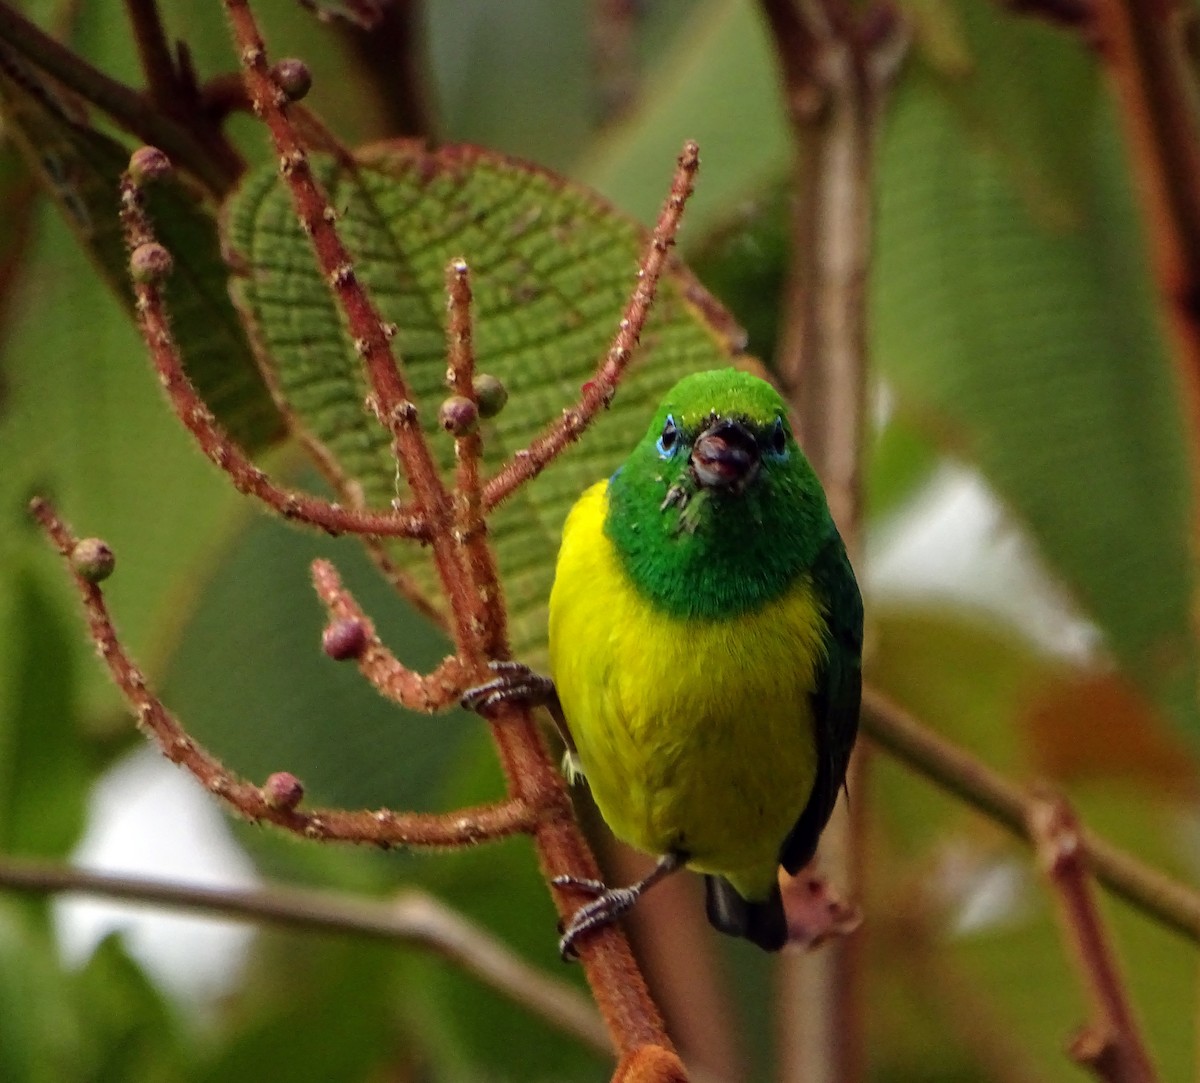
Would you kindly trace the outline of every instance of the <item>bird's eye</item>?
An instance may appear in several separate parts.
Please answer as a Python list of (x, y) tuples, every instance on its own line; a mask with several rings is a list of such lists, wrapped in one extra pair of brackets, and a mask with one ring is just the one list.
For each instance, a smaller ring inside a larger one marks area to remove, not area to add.
[(672, 416), (668, 415), (661, 434), (657, 442), (657, 448), (661, 457), (666, 458), (672, 457), (677, 449), (679, 437), (677, 426)]
[(770, 454), (777, 457), (784, 457), (787, 452), (787, 432), (782, 418), (778, 416), (767, 438), (767, 449)]

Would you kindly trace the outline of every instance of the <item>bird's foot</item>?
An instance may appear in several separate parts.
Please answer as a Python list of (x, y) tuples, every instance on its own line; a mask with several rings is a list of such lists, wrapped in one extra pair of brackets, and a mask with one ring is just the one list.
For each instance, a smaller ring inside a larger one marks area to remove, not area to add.
[(561, 928), (561, 935), (558, 946), (561, 958), (566, 962), (579, 958), (575, 943), (583, 935), (611, 923), (629, 911), (642, 893), (642, 884), (637, 884), (623, 888), (608, 889), (602, 882), (571, 877), (556, 877), (553, 882), (557, 886), (567, 886), (594, 895), (591, 901), (581, 906)]
[(497, 675), (491, 680), (466, 690), (460, 701), (464, 708), (480, 714), (502, 703), (517, 702), (533, 706), (554, 706), (559, 701), (552, 679), (536, 673), (523, 663), (512, 661), (491, 661), (488, 668)]
[(580, 907), (560, 929), (559, 952), (565, 962), (579, 957), (574, 943), (582, 936), (598, 928), (608, 925), (629, 911), (645, 891), (686, 864), (689, 855), (676, 851), (662, 855), (651, 872), (641, 880), (625, 888), (609, 888), (603, 883), (597, 880), (566, 875), (553, 878), (552, 883), (558, 887), (566, 887), (593, 896), (592, 900)]

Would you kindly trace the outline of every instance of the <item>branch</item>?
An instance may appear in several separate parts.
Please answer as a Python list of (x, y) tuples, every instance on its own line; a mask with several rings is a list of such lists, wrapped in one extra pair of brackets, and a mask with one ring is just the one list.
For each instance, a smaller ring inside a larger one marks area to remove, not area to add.
[(1034, 841), (1040, 862), (1053, 890), (1061, 927), (1072, 948), (1074, 960), (1092, 1005), (1093, 1018), (1072, 1043), (1072, 1056), (1107, 1083), (1153, 1083), (1156, 1077), (1139, 1032), (1090, 887), (1088, 863), (1079, 825), (1067, 803), (1057, 798), (1037, 797), (1030, 800), (1027, 828)]
[(323, 643), (326, 653), (337, 660), (356, 659), (362, 673), (383, 696), (414, 712), (433, 714), (457, 703), (468, 686), (462, 660), (455, 656), (447, 657), (431, 674), (421, 675), (403, 665), (379, 639), (373, 623), (341, 580), (332, 564), (324, 560), (315, 560), (312, 566), (313, 582), (318, 595), (327, 608), (331, 621), (326, 630)]
[(143, 148), (132, 157), (130, 168), (121, 183), (121, 218), (131, 256), (130, 262), (139, 326), (172, 409), (194, 437), (202, 452), (229, 476), (238, 491), (252, 495), (284, 517), (317, 527), (332, 535), (347, 533), (385, 537), (427, 538), (429, 526), (423, 517), (394, 511), (381, 513), (345, 507), (277, 486), (223, 430), (186, 375), (170, 326), (160, 283), (169, 275), (173, 259), (158, 242), (144, 208), (140, 177), (159, 179), (171, 170), (170, 163), (154, 148)]
[(153, 107), (138, 92), (108, 76), (56, 41), (5, 3), (0, 2), (0, 40), (90, 104), (101, 110), (121, 127), (144, 142), (158, 146), (204, 183), (212, 194), (220, 197), (231, 189), (238, 175), (229, 162), (215, 160), (211, 151), (197, 136)]
[[(981, 812), (1024, 841), (1032, 841), (1028, 823), (1035, 810), (1035, 799), (1024, 789), (999, 774), (967, 752), (946, 741), (876, 689), (864, 688), (862, 720), (863, 730), (874, 742), (912, 769)], [(1200, 943), (1200, 895), (1083, 827), (1080, 836), (1089, 867), (1101, 884), (1155, 921), (1194, 942)]]
[(80, 556), (86, 545), (75, 538), (47, 501), (36, 498), (31, 504), (30, 510), (68, 564), (89, 619), (90, 634), (113, 678), (137, 717), (139, 728), (148, 733), (169, 760), (187, 769), (204, 788), (227, 803), (233, 810), (253, 822), (268, 821), (308, 839), (373, 844), (378, 846), (459, 847), (533, 830), (534, 806), (520, 798), (443, 815), (340, 809), (300, 810), (297, 806), (302, 790), (282, 803), (269, 786), (260, 787), (230, 772), (218, 759), (188, 735), (178, 721), (147, 687), (144, 676), (129, 658), (114, 629), (94, 572), (81, 566)]
[(429, 950), (478, 979), (481, 983), (604, 1055), (613, 1051), (601, 1021), (589, 1001), (571, 986), (533, 968), (492, 935), (428, 894), (408, 888), (386, 902), (366, 901), (331, 892), (273, 886), (250, 890), (202, 887), (87, 871), (74, 867), (10, 858), (0, 859), (0, 887), (38, 894), (79, 894), (307, 930), (342, 933), (400, 943)]

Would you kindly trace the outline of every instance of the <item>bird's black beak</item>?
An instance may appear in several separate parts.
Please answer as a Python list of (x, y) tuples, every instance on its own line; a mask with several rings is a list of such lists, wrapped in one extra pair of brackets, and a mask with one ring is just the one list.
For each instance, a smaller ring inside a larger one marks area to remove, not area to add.
[(760, 462), (759, 448), (755, 437), (744, 424), (735, 420), (717, 420), (702, 432), (694, 441), (690, 459), (691, 467), (697, 481), (704, 488), (739, 492), (756, 475)]

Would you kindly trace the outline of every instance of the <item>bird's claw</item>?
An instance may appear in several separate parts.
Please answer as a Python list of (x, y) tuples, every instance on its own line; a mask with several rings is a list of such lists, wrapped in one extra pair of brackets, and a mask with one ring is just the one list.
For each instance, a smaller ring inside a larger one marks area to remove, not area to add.
[(640, 891), (633, 887), (611, 889), (597, 881), (558, 876), (553, 882), (559, 886), (567, 886), (596, 895), (593, 899), (576, 910), (562, 928), (558, 947), (561, 958), (566, 962), (579, 958), (574, 944), (581, 936), (611, 923), (629, 911), (640, 896)]
[(559, 875), (552, 878), (551, 882), (555, 887), (568, 888), (597, 897), (608, 891), (607, 887), (602, 881), (590, 878), (577, 877), (570, 875)]
[(489, 662), (489, 670), (498, 675), (491, 680), (466, 690), (459, 701), (463, 708), (481, 714), (500, 703), (519, 702), (534, 706), (542, 706), (556, 698), (553, 682), (548, 678), (536, 673), (523, 663), (507, 660)]

